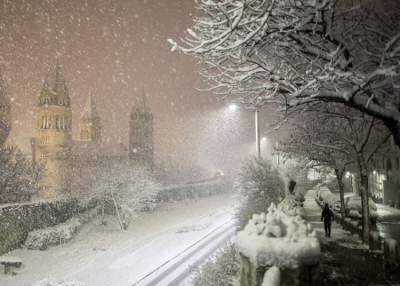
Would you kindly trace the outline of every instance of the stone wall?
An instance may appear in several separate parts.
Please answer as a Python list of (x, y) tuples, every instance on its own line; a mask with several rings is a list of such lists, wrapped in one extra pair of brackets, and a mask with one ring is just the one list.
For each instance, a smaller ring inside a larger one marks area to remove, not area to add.
[(0, 255), (20, 247), (24, 242), (27, 237), (29, 232), (33, 230), (53, 226), (66, 221), (79, 211), (77, 201), (71, 200), (55, 200), (51, 201), (37, 202), (31, 203), (0, 206)]

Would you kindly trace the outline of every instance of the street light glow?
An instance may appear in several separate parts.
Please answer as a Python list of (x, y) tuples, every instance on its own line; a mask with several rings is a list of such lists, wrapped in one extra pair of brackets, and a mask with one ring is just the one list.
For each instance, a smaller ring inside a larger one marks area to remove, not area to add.
[(229, 107), (230, 110), (236, 110), (238, 108), (237, 105), (233, 104), (230, 104)]

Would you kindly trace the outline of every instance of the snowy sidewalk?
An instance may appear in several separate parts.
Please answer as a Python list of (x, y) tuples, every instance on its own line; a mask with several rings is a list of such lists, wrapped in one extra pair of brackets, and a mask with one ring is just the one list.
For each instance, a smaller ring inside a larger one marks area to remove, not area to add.
[(358, 237), (352, 235), (348, 232), (343, 230), (339, 224), (333, 222), (332, 227), (331, 238), (326, 238), (323, 224), (320, 220), (322, 211), (316, 203), (314, 198), (316, 190), (312, 189), (306, 192), (305, 197), (304, 209), (306, 214), (306, 218), (313, 226), (317, 233), (317, 237), (321, 244), (321, 285), (327, 285), (331, 286), (340, 285), (400, 285), (400, 273), (389, 273), (385, 271), (381, 253), (377, 252), (370, 252), (366, 246), (362, 244)]

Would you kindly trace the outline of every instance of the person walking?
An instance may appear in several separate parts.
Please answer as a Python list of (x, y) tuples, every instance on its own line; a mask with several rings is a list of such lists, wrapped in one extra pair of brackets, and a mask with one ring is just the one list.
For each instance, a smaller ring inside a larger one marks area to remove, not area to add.
[(325, 221), (324, 222), (325, 233), (326, 237), (330, 238), (331, 232), (331, 226), (333, 218), (333, 214), (329, 207), (328, 203), (325, 203), (325, 205), (322, 211), (321, 217), (321, 221)]

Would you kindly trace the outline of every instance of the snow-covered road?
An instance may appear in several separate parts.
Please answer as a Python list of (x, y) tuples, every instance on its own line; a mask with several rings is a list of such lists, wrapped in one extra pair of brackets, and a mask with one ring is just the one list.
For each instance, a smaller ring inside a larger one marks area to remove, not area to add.
[(200, 264), (217, 251), (220, 247), (234, 236), (235, 232), (235, 227), (233, 221), (230, 220), (200, 239), (192, 245), (155, 270), (150, 273), (133, 285), (145, 285), (149, 286), (162, 285), (180, 285), (191, 275), (191, 266), (200, 263)]
[(219, 196), (178, 203), (155, 212), (142, 214), (131, 223), (128, 231), (121, 231), (117, 229), (117, 223), (111, 219), (107, 227), (103, 228), (94, 222), (83, 229), (73, 241), (63, 246), (53, 247), (46, 251), (36, 251), (21, 249), (10, 252), (8, 256), (19, 256), (23, 262), (23, 266), (16, 271), (16, 276), (5, 276), (0, 272), (0, 286), (23, 286), (44, 278), (51, 277), (58, 279), (67, 278), (74, 278), (88, 286), (131, 286), (135, 284), (139, 286), (148, 285), (184, 285), (190, 270), (190, 266), (204, 259), (214, 252), (225, 241), (231, 238), (234, 232), (233, 227), (232, 214), (233, 199), (228, 196)]

